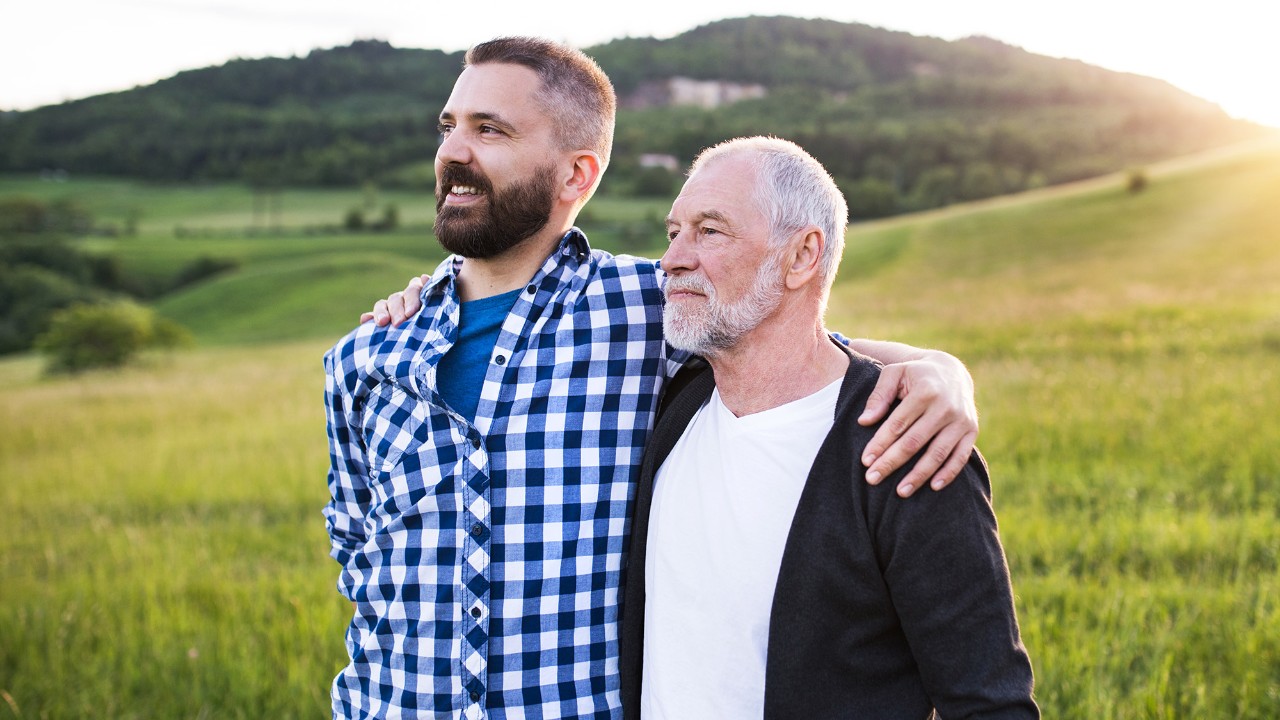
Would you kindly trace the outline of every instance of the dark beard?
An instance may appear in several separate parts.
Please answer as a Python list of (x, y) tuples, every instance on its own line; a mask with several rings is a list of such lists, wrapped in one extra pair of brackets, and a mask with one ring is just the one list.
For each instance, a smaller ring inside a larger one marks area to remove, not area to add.
[[(445, 165), (437, 184), (437, 212), (434, 224), (434, 234), (445, 250), (465, 258), (486, 259), (500, 255), (543, 229), (548, 223), (554, 200), (554, 166), (538, 167), (529, 178), (517, 182), (497, 193), (487, 178), (462, 165)], [(441, 189), (456, 184), (472, 186), (483, 192), (488, 208), (444, 206), (445, 196)]]

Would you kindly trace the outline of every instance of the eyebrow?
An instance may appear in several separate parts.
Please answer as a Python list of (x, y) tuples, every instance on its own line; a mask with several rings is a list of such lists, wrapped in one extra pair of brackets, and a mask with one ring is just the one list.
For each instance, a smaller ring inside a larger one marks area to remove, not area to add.
[[(515, 132), (515, 126), (498, 114), (493, 112), (475, 112), (467, 115), (466, 119), (472, 123), (487, 122), (500, 126), (504, 130), (510, 132)], [(440, 121), (450, 120), (452, 121), (456, 119), (452, 112), (442, 111), (439, 117)]]
[[(700, 222), (706, 220), (712, 220), (732, 227), (733, 223), (728, 216), (719, 210), (712, 209), (702, 211), (696, 214), (693, 218), (694, 222)], [(666, 219), (666, 225), (680, 224), (669, 214)]]

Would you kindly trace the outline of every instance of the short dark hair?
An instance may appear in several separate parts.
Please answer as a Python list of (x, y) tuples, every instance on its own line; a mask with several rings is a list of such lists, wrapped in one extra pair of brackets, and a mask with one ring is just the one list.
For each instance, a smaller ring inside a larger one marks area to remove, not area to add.
[(521, 65), (534, 70), (542, 81), (542, 86), (536, 96), (550, 117), (561, 117), (556, 133), (565, 149), (590, 149), (600, 156), (602, 166), (607, 165), (610, 159), (616, 112), (616, 94), (608, 77), (594, 60), (580, 51), (562, 44), (540, 38), (516, 36), (495, 39), (473, 46), (465, 54), (464, 67), (489, 63), (507, 63)]

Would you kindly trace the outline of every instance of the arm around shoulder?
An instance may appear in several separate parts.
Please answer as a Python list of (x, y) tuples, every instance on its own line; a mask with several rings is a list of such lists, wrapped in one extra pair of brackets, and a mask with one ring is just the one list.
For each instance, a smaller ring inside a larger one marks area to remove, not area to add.
[(934, 490), (944, 489), (961, 471), (974, 448), (979, 428), (973, 378), (958, 358), (942, 351), (922, 349), (894, 342), (862, 339), (852, 340), (833, 334), (835, 338), (859, 353), (875, 360), (885, 366), (858, 422), (866, 427), (884, 421), (863, 451), (862, 464), (867, 467), (866, 480), (874, 486), (919, 455), (910, 471), (895, 480), (896, 492), (906, 498), (927, 483)]

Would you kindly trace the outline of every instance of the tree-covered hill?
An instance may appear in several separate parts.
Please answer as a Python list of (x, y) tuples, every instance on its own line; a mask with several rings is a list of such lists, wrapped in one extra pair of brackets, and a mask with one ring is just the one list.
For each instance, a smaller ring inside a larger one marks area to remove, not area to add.
[[(615, 158), (604, 192), (663, 195), (674, 192), (677, 175), (666, 168), (641, 166), (642, 154), (670, 155), (682, 166), (702, 147), (731, 136), (766, 132), (794, 138), (825, 162), (849, 194), (855, 217), (884, 215), (1075, 179), (1239, 140), (1259, 128), (1229, 118), (1217, 107), (1158, 80), (1104, 70), (1076, 61), (1047, 58), (983, 37), (951, 42), (836, 21), (752, 17), (710, 23), (668, 40), (630, 37), (587, 49), (611, 75), (625, 104), (619, 118)], [(314, 51), (305, 57), (243, 60), (181, 73), (148, 87), (0, 116), (0, 172), (29, 172), (49, 169), (165, 180), (237, 179), (260, 185), (428, 184), (436, 142), (435, 119), (461, 66), (461, 53), (400, 49), (378, 41), (360, 41), (346, 47)], [(754, 87), (751, 99), (713, 106), (630, 101), (677, 78)]]

